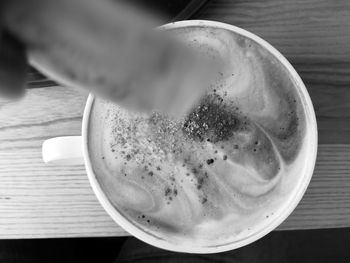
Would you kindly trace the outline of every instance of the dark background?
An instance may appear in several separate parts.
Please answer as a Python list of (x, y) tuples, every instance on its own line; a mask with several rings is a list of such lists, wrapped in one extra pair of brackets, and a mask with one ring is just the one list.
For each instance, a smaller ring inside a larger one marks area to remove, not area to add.
[[(219, 254), (230, 261), (223, 262), (230, 262), (249, 263), (275, 263), (325, 262), (337, 263), (338, 262), (350, 262), (350, 229), (345, 228), (343, 229), (335, 229), (292, 231), (275, 231), (252, 244), (242, 248)], [(175, 253), (160, 250), (138, 241), (134, 238), (118, 237), (120, 238), (81, 238), (57, 239), (4, 240), (0, 241), (0, 263), (44, 263), (58, 262), (63, 263), (96, 262), (101, 263), (108, 262), (112, 263), (118, 255), (123, 245), (127, 239), (132, 248), (128, 247), (127, 252), (132, 255), (134, 249), (143, 246), (147, 247), (143, 249), (154, 255), (157, 255), (157, 259), (168, 259)], [(183, 263), (186, 258), (191, 257), (190, 261), (195, 260), (191, 255), (181, 254), (177, 254), (179, 261), (174, 261)], [(215, 256), (208, 255), (200, 258), (206, 258), (210, 262), (221, 262), (210, 259)], [(153, 262), (139, 260), (137, 262)]]

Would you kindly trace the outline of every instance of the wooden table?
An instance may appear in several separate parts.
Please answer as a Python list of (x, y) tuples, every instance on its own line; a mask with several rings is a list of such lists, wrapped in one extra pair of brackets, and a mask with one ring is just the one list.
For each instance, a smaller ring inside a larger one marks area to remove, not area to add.
[[(278, 0), (256, 1), (240, 0), (212, 0), (195, 18), (221, 21), (239, 26), (259, 35), (268, 41), (283, 53), (295, 67), (305, 82), (314, 104), (317, 116), (319, 131), (319, 152), (314, 176), (305, 196), (295, 211), (278, 229), (308, 229), (350, 226), (350, 133), (350, 55), (350, 0), (298, 0), (288, 1)], [(126, 235), (126, 232), (116, 225), (99, 204), (91, 189), (83, 166), (65, 167), (50, 165), (44, 165), (41, 159), (41, 145), (44, 140), (55, 136), (80, 134), (81, 118), (87, 95), (64, 87), (51, 87), (29, 90), (27, 96), (20, 101), (14, 102), (0, 101), (0, 238), (76, 237), (89, 236), (115, 236)]]

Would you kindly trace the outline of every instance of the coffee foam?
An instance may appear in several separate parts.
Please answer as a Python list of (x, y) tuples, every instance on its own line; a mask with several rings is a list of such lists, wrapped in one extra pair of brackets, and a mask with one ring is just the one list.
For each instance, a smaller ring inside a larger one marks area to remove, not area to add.
[(199, 246), (215, 246), (241, 239), (270, 222), (274, 215), (290, 197), (302, 179), (308, 146), (305, 142), (311, 135), (306, 125), (307, 121), (303, 101), (295, 81), (284, 66), (271, 54), (254, 41), (227, 30), (199, 26), (179, 29), (173, 31), (181, 40), (203, 52), (203, 55), (222, 61), (225, 70), (219, 72), (217, 81), (208, 91), (198, 106), (183, 120), (174, 120), (155, 112), (150, 116), (127, 111), (121, 107), (96, 98), (92, 107), (89, 131), (89, 152), (95, 174), (102, 188), (115, 208), (136, 226), (155, 237), (176, 244), (195, 244)]

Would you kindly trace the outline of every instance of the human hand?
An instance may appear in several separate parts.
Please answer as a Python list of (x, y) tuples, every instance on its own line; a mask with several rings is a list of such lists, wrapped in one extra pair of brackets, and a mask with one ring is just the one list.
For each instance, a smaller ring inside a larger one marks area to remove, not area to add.
[[(6, 28), (25, 44), (27, 51), (28, 59), (32, 65), (60, 84), (73, 87), (83, 88), (95, 94), (132, 110), (147, 112), (158, 110), (179, 117), (184, 115), (204, 93), (208, 85), (207, 80), (212, 67), (186, 46), (182, 43), (160, 31), (154, 31), (154, 27), (163, 22), (155, 16), (117, 1), (109, 0), (77, 0), (73, 1), (67, 0), (12, 0), (6, 2), (6, 10), (2, 16)], [(24, 76), (15, 78), (17, 86)], [(19, 65), (25, 58), (22, 47), (22, 60), (18, 60)], [(17, 69), (16, 75), (23, 72)], [(21, 49), (15, 45), (13, 48)]]

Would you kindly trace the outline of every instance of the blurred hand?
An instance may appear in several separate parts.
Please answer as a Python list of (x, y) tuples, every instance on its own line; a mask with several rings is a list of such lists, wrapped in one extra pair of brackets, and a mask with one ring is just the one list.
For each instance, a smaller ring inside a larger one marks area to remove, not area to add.
[[(213, 69), (212, 65), (206, 63), (195, 51), (171, 36), (154, 28), (164, 22), (155, 15), (130, 5), (113, 0), (7, 0), (1, 0), (0, 5), (1, 16), (4, 27), (25, 45), (28, 58), (32, 65), (60, 84), (68, 86), (87, 89), (95, 94), (132, 110), (147, 112), (158, 110), (176, 116), (182, 117), (205, 92)], [(7, 33), (3, 32), (1, 51), (1, 81), (5, 83), (0, 87), (9, 95), (20, 95), (23, 91), (23, 84), (25, 76), (25, 55), (23, 46)]]

